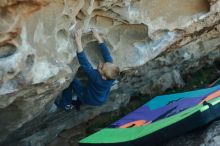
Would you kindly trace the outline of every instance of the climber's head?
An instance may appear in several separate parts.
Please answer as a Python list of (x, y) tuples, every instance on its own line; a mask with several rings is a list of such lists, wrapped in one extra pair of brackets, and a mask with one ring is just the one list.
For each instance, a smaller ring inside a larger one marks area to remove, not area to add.
[(119, 67), (112, 63), (107, 62), (105, 63), (100, 62), (97, 68), (103, 79), (106, 80), (117, 79), (120, 73), (120, 71)]

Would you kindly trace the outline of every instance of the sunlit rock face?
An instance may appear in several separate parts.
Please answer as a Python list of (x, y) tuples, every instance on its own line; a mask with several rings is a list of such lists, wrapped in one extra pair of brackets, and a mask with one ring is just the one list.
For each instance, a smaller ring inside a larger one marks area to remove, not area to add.
[[(56, 97), (70, 82), (79, 67), (76, 57), (74, 40), (71, 36), (70, 31), (70, 27), (74, 30), (79, 27), (83, 27), (83, 45), (88, 56), (95, 67), (101, 58), (97, 43), (90, 32), (90, 28), (94, 27), (101, 33), (110, 49), (115, 63), (119, 65), (122, 71), (126, 70), (122, 80), (119, 84), (114, 87), (114, 92), (111, 97), (123, 95), (124, 98), (118, 102), (122, 102), (132, 94), (138, 92), (147, 94), (155, 90), (164, 90), (173, 86), (184, 84), (181, 78), (182, 72), (183, 74), (205, 65), (199, 61), (204, 58), (210, 65), (219, 55), (220, 5), (220, 1), (216, 0), (133, 0), (36, 0), (2, 0), (0, 4), (0, 119), (5, 119), (0, 121), (0, 143), (10, 139), (10, 135), (17, 135), (12, 138), (24, 136), (23, 132), (27, 123), (33, 121), (33, 119), (46, 114)], [(82, 122), (90, 118), (89, 116), (85, 116), (81, 121)], [(66, 128), (64, 124), (55, 134), (61, 130)], [(17, 134), (19, 128), (23, 129), (20, 134)], [(100, 111), (96, 111), (92, 117), (100, 113)], [(55, 124), (59, 125), (59, 121)]]

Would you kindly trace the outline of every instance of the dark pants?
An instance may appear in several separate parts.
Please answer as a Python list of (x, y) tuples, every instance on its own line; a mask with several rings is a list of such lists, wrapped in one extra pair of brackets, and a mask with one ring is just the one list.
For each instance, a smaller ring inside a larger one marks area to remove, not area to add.
[(69, 86), (69, 87), (64, 90), (62, 94), (64, 107), (65, 105), (69, 105), (72, 104), (72, 94), (75, 93), (77, 97), (77, 98), (79, 101), (83, 94), (83, 86), (79, 80), (78, 79), (74, 79)]

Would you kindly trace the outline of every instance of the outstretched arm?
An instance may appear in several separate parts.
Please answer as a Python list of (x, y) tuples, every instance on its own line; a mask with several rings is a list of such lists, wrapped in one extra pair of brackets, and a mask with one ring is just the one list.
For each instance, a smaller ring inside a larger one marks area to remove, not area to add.
[(93, 72), (93, 69), (85, 54), (83, 50), (81, 39), (82, 35), (82, 31), (83, 30), (79, 29), (77, 30), (76, 30), (75, 34), (74, 32), (77, 48), (77, 55), (79, 63), (84, 71), (88, 74), (92, 74), (90, 73)]
[(74, 33), (77, 46), (77, 53), (79, 53), (83, 52), (83, 49), (81, 39), (82, 35), (82, 31), (83, 30), (79, 29), (78, 30), (77, 29), (75, 33)]
[(104, 42), (104, 41), (94, 28), (92, 30), (94, 37), (98, 40), (100, 48), (101, 48), (101, 51), (105, 62), (111, 62), (112, 64), (113, 60), (111, 56), (108, 48)]

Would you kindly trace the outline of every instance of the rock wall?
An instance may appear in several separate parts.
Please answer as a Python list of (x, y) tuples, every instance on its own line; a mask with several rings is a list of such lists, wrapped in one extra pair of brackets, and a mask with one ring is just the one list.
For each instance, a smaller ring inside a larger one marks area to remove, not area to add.
[[(97, 115), (103, 112), (114, 110), (127, 103), (130, 95), (135, 93), (150, 94), (155, 94), (175, 86), (183, 86), (184, 82), (181, 78), (182, 74), (194, 71), (205, 65), (213, 64), (211, 63), (220, 56), (219, 50), (220, 44), (220, 0), (192, 0), (188, 1), (178, 0), (156, 0), (152, 1), (148, 0), (59, 0), (2, 0), (0, 4), (0, 120), (0, 143), (7, 145), (14, 142), (16, 143), (21, 140), (21, 146), (30, 143), (33, 145), (38, 144), (45, 144), (53, 138), (64, 129), (72, 127)], [(77, 71), (79, 65), (76, 58), (75, 47), (75, 43), (69, 32), (70, 26), (83, 27), (83, 45), (88, 56), (95, 67), (100, 57), (100, 52), (97, 47), (97, 43), (91, 35), (90, 28), (95, 27), (103, 36), (107, 44), (110, 48), (115, 64), (118, 64), (123, 72), (121, 81), (113, 87), (109, 103), (105, 106), (100, 109), (96, 108), (86, 108), (80, 113), (83, 116), (79, 118), (77, 114), (51, 113), (49, 110), (58, 94), (67, 86)], [(52, 130), (54, 134), (47, 133)], [(116, 100), (119, 96), (121, 100)], [(110, 103), (114, 103), (114, 107)]]

